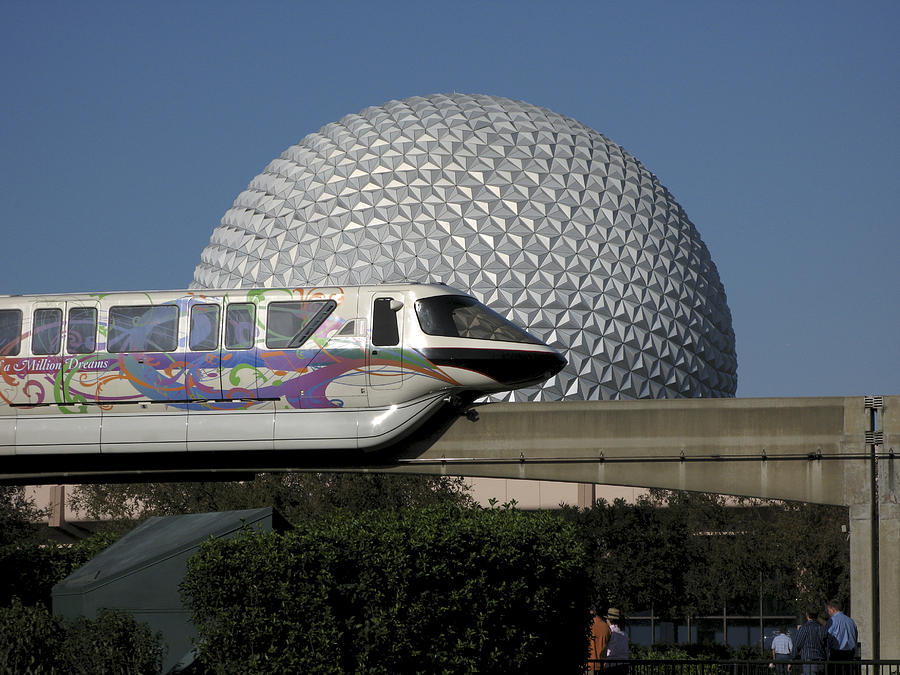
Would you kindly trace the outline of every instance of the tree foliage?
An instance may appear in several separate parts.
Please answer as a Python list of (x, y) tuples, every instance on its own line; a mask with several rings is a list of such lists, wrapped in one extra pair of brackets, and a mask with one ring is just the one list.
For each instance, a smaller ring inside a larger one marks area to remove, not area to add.
[(511, 509), (460, 509), (444, 505), (412, 510), (367, 512), (305, 521), (294, 531), (283, 535), (254, 532), (235, 539), (210, 541), (190, 561), (183, 588), (200, 635), (200, 656), (205, 665), (216, 672), (268, 673), (289, 672), (383, 672), (582, 672), (586, 655), (587, 607), (585, 557), (573, 526), (547, 513), (531, 514)]
[(265, 507), (272, 506), (293, 523), (339, 510), (357, 513), (369, 509), (399, 509), (446, 502), (461, 505), (472, 504), (464, 479), (455, 477), (399, 476), (380, 474), (346, 473), (273, 473), (257, 475), (253, 481), (168, 483), (148, 483), (78, 486), (70, 500), (70, 505), (96, 518), (112, 519), (127, 527), (146, 517)]
[(589, 509), (563, 508), (563, 516), (576, 523), (590, 556), (590, 572), (593, 580), (596, 604), (603, 606), (617, 606), (627, 613), (655, 606), (661, 614), (677, 612), (680, 608), (686, 573), (694, 563), (692, 549), (683, 545), (691, 536), (687, 524), (669, 518), (649, 499), (643, 498), (632, 504), (620, 499), (610, 502), (600, 499)]
[(654, 498), (669, 509), (674, 517), (685, 519), (693, 533), (689, 544), (704, 564), (690, 570), (686, 586), (687, 610), (693, 613), (717, 613), (726, 607), (730, 613), (746, 613), (758, 611), (760, 600), (766, 605), (799, 614), (807, 607), (821, 605), (830, 597), (849, 598), (849, 543), (845, 530), (848, 523), (848, 510), (842, 507), (803, 503), (673, 492), (656, 492)]
[(0, 546), (31, 541), (37, 538), (39, 529), (38, 522), (47, 514), (35, 506), (33, 499), (28, 497), (24, 487), (18, 486), (0, 486)]
[(92, 537), (71, 547), (58, 546), (41, 535), (40, 519), (46, 516), (45, 511), (38, 509), (23, 487), (0, 486), (0, 606), (7, 605), (15, 596), (27, 604), (49, 606), (51, 587), (112, 542), (109, 536)]
[(718, 495), (656, 490), (632, 504), (600, 500), (589, 509), (564, 508), (563, 516), (578, 523), (591, 558), (591, 571), (599, 604), (611, 603), (631, 612), (653, 608), (658, 616), (721, 614), (724, 608), (730, 613), (757, 613), (761, 596), (765, 611), (777, 610), (798, 613), (811, 604), (820, 605), (829, 597), (849, 598), (849, 543), (841, 527), (847, 524), (847, 510), (839, 507), (754, 499), (734, 499)]

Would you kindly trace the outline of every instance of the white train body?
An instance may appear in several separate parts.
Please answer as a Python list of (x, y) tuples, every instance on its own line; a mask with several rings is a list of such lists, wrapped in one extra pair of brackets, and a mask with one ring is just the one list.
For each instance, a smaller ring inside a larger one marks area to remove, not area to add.
[(71, 453), (119, 453), (376, 448), (395, 442), (435, 411), (448, 396), (470, 400), (476, 396), (537, 384), (559, 371), (566, 362), (557, 352), (463, 293), (442, 285), (399, 284), (367, 287), (130, 292), (44, 296), (0, 296), (0, 455), (55, 455)]

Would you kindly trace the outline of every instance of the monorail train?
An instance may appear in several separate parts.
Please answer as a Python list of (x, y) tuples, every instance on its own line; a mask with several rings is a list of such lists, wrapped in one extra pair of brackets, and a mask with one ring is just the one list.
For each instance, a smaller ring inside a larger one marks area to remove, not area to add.
[(0, 297), (0, 455), (155, 452), (221, 450), (376, 449), (396, 441), (449, 400), (469, 402), (482, 395), (541, 383), (561, 370), (567, 362), (559, 353), (468, 295), (443, 285), (400, 284), (383, 286), (135, 292)]

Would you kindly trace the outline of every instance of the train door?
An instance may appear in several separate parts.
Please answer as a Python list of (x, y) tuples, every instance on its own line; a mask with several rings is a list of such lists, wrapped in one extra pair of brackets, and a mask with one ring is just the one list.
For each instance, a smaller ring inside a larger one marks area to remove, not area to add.
[(99, 308), (99, 302), (92, 300), (78, 300), (66, 302), (66, 316), (64, 357), (62, 363), (62, 400), (68, 405), (82, 405), (96, 403), (108, 365), (108, 361), (97, 357)]
[(370, 391), (370, 403), (378, 405), (378, 391), (399, 389), (402, 385), (403, 377), (403, 355), (402, 351), (403, 329), (404, 295), (399, 292), (377, 292), (369, 294), (370, 308), (370, 324), (369, 341), (367, 353), (367, 368)]
[(221, 370), (222, 362), (222, 341), (223, 305), (221, 298), (202, 297), (190, 302), (188, 308), (189, 315), (186, 360), (186, 378), (185, 383), (187, 400), (194, 401), (219, 400), (223, 398)]
[(192, 307), (192, 318), (188, 341), (189, 353), (193, 364), (199, 354), (206, 353), (199, 361), (207, 365), (197, 369), (199, 381), (203, 386), (202, 392), (191, 391), (192, 401), (210, 400), (210, 404), (190, 406), (187, 433), (188, 452), (234, 448), (245, 450), (267, 450), (272, 448), (274, 402), (264, 400), (261, 347), (263, 332), (259, 306), (238, 291), (228, 297), (201, 297)]
[(26, 343), (29, 347), (30, 357), (24, 360), (25, 380), (16, 395), (16, 403), (28, 405), (38, 405), (62, 402), (61, 389), (63, 357), (62, 352), (63, 320), (66, 307), (66, 302), (35, 302), (28, 320), (30, 320), (30, 335)]
[(358, 314), (359, 295), (354, 291), (348, 291), (337, 309), (317, 331), (318, 338), (314, 357), (306, 364), (301, 407), (340, 408), (362, 408), (368, 405), (367, 389), (368, 379), (366, 371), (366, 320)]
[(95, 300), (63, 302), (36, 302), (32, 311), (28, 366), (28, 380), (25, 391), (34, 407), (20, 412), (16, 432), (16, 442), (22, 453), (39, 452), (44, 448), (52, 448), (53, 452), (100, 452), (100, 410), (96, 405), (87, 406), (97, 387), (96, 371), (92, 366), (96, 344), (98, 307)]
[(223, 342), (220, 352), (221, 393), (223, 398), (233, 400), (258, 398), (260, 362), (257, 346), (257, 337), (259, 333), (259, 318), (257, 314), (258, 309), (255, 303), (241, 299), (225, 303), (224, 316)]
[(0, 310), (0, 405), (7, 405), (28, 401), (23, 391), (27, 380), (25, 368), (26, 354), (24, 333), (28, 330), (26, 324), (30, 325), (27, 304), (23, 302), (18, 307), (5, 302), (6, 307)]

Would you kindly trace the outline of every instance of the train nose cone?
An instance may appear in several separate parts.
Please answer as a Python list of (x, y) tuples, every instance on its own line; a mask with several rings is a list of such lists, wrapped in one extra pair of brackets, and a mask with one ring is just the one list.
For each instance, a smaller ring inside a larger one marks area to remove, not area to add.
[(557, 352), (553, 352), (552, 366), (547, 375), (546, 379), (549, 379), (557, 374), (563, 370), (567, 364), (567, 360), (563, 356)]
[(567, 365), (567, 361), (559, 352), (551, 351), (549, 352), (529, 352), (520, 356), (519, 366), (513, 376), (504, 383), (519, 386), (528, 386), (545, 382), (561, 371)]

